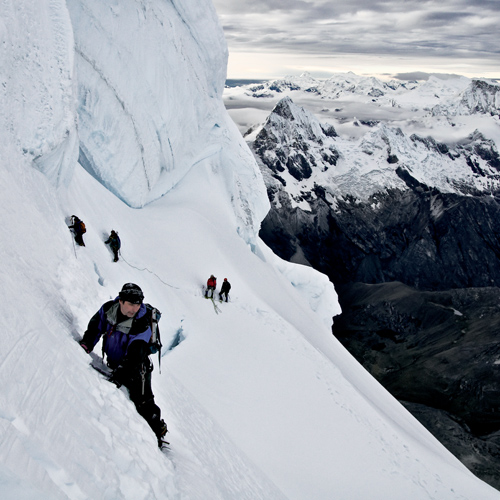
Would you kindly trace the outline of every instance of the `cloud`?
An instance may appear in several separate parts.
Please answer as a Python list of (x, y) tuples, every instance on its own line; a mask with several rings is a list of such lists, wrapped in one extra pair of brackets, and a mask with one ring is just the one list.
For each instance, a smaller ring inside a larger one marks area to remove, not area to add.
[(458, 75), (454, 74), (436, 73), (429, 73), (418, 71), (413, 72), (405, 73), (399, 73), (392, 76), (394, 78), (400, 80), (408, 81), (421, 80), (428, 80), (430, 76), (435, 76), (441, 80), (445, 80), (457, 78)]
[(227, 39), (230, 52), (250, 52), (295, 54), (298, 58), (309, 55), (320, 57), (344, 55), (370, 54), (374, 56), (413, 59), (453, 59), (458, 65), (461, 60), (476, 61), (478, 67), (483, 63), (490, 68), (500, 60), (500, 46), (498, 42), (498, 27), (500, 23), (500, 0), (352, 0), (348, 2), (334, 2), (327, 0), (213, 0)]

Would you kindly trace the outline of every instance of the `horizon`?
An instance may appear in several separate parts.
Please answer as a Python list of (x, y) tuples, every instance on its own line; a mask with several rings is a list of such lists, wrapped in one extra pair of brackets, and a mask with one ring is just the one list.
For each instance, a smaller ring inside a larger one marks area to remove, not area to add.
[[(432, 76), (445, 80), (455, 78), (459, 78), (463, 77), (473, 79), (480, 79), (489, 80), (495, 83), (499, 83), (500, 78), (468, 77), (464, 75), (455, 74), (437, 73), (414, 72), (412, 73), (393, 75), (361, 75), (354, 73), (358, 76), (369, 78), (370, 77), (374, 77), (384, 81), (394, 80), (407, 81), (426, 81)], [(275, 80), (278, 80), (290, 77), (299, 77), (301, 74), (310, 72), (304, 72), (291, 75), (289, 74), (271, 78), (248, 78), (227, 77), (225, 83), (225, 87), (234, 87), (255, 84), (259, 84)], [(330, 74), (330, 77), (317, 77), (311, 74), (309, 75), (316, 80), (326, 80), (334, 75), (345, 74), (354, 72), (339, 72)]]
[(428, 73), (456, 74), (471, 78), (499, 79), (500, 75), (497, 27), (500, 20), (500, 2), (491, 0), (444, 0), (438, 4), (411, 0), (402, 4), (393, 0), (356, 0), (348, 4), (318, 0), (295, 0), (286, 4), (278, 0), (259, 0), (252, 2), (237, 2), (233, 0), (212, 0), (229, 48), (228, 79), (258, 78), (274, 79), (284, 75), (306, 72), (317, 78), (327, 78), (336, 73), (351, 71), (360, 75), (388, 78), (398, 74)]

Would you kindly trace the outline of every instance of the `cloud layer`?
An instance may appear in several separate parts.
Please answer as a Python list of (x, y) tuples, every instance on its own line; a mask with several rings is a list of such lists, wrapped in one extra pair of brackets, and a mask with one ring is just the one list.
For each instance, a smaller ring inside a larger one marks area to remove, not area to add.
[[(299, 60), (325, 60), (346, 56), (366, 58), (399, 59), (403, 62), (401, 71), (436, 71), (432, 61), (443, 67), (443, 72), (456, 72), (455, 67), (463, 74), (468, 70), (491, 77), (500, 76), (500, 46), (498, 42), (500, 19), (500, 0), (352, 0), (348, 2), (317, 0), (214, 0), (229, 46), (231, 54), (260, 53), (264, 57), (274, 54), (293, 55)], [(416, 62), (416, 66), (408, 66), (410, 61)]]

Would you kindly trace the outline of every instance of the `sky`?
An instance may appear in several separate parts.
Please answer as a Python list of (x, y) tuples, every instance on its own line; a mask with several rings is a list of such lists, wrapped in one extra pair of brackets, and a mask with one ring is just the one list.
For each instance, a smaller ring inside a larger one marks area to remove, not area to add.
[(307, 71), (317, 78), (326, 78), (335, 73), (351, 71), (355, 74), (412, 79), (417, 75), (421, 78), (427, 73), (457, 74), (469, 77), (500, 78), (500, 47), (498, 43), (498, 27), (500, 23), (500, 0), (353, 0), (346, 2), (326, 0), (213, 0), (227, 40), (229, 51), (228, 78), (268, 79), (298, 74)]

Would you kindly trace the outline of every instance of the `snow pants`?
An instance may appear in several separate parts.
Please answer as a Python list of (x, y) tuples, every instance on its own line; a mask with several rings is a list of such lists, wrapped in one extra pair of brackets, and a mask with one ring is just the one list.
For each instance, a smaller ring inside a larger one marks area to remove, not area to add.
[(145, 419), (157, 437), (162, 427), (161, 412), (160, 408), (155, 403), (154, 396), (151, 385), (151, 378), (152, 366), (150, 362), (148, 364), (142, 363), (140, 372), (134, 373), (124, 385), (128, 388), (130, 400), (134, 403), (138, 413)]
[(81, 246), (85, 246), (83, 239), (83, 234), (78, 232), (79, 233), (75, 232), (74, 234), (74, 238), (76, 243)]

